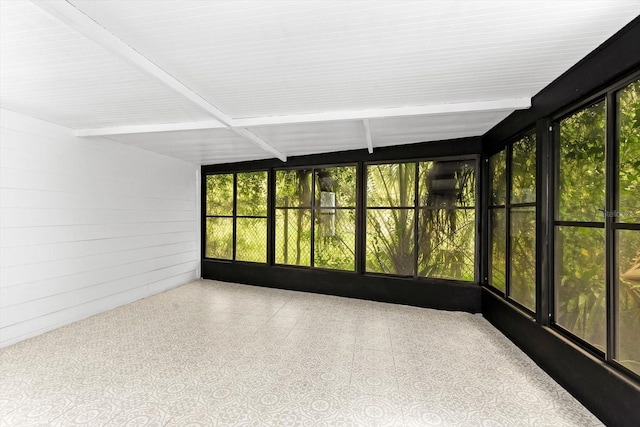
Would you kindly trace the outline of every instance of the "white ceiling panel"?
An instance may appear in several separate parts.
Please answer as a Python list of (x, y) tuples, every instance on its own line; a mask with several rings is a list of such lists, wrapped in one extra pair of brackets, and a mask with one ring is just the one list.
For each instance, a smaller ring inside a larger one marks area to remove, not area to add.
[(512, 111), (496, 111), (492, 112), (447, 114), (440, 115), (370, 119), (372, 142), (374, 147), (393, 146), (393, 145), (452, 139), (482, 135), (497, 123), (507, 117)]
[(272, 156), (231, 131), (226, 129), (214, 129), (210, 130), (200, 130), (150, 133), (142, 134), (114, 135), (107, 137), (112, 140), (197, 164), (231, 163), (230, 162), (264, 159)]
[(367, 148), (367, 142), (362, 119), (369, 119), (373, 147), (482, 135), (516, 108), (527, 108), (530, 98), (640, 14), (639, 0), (342, 0), (214, 0), (57, 0), (45, 3), (22, 0), (0, 0), (0, 106), (75, 129), (195, 163), (209, 164)]
[(0, 5), (0, 105), (4, 108), (76, 129), (132, 124), (165, 123), (210, 119), (210, 115), (205, 113), (168, 88), (132, 67), (27, 1), (3, 0)]
[(366, 141), (362, 120), (356, 121), (342, 121), (264, 126), (250, 127), (251, 131), (262, 138), (287, 155), (292, 156), (358, 149), (366, 148)]
[(636, 0), (545, 0), (373, 1), (194, 1), (70, 0), (99, 23), (176, 77), (233, 118), (310, 113), (354, 109), (395, 107), (527, 97), (531, 97), (640, 13), (640, 2)]

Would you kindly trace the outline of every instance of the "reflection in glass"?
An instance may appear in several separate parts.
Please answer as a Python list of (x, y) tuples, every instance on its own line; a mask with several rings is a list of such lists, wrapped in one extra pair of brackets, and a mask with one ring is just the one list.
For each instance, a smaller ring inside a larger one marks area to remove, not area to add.
[(414, 275), (414, 209), (368, 209), (366, 215), (366, 272), (373, 272), (406, 275)]
[(236, 193), (237, 201), (236, 203), (237, 215), (242, 216), (267, 216), (267, 205), (268, 183), (266, 170), (259, 172), (237, 173), (237, 188)]
[(316, 175), (315, 202), (316, 207), (323, 205), (323, 201), (338, 207), (356, 207), (356, 166), (346, 166), (344, 167), (336, 167), (317, 169), (315, 172)]
[(206, 215), (222, 215), (231, 216), (233, 213), (233, 174), (219, 174), (217, 175), (210, 175), (206, 177)]
[(314, 239), (314, 267), (354, 271), (355, 269), (355, 239), (356, 221), (354, 209), (316, 209), (316, 219)]
[(640, 230), (619, 230), (617, 235), (618, 245), (617, 249), (618, 307), (617, 319), (616, 323), (618, 336), (616, 358), (622, 365), (640, 375)]
[(511, 203), (528, 203), (535, 202), (536, 196), (536, 145), (535, 134), (530, 134), (515, 142), (512, 147), (511, 190)]
[(392, 164), (371, 165), (367, 166), (367, 207), (407, 207), (414, 206), (415, 196), (415, 163), (394, 163)]
[(209, 258), (232, 259), (233, 253), (233, 218), (223, 218), (214, 217), (206, 219), (206, 231), (205, 252), (205, 256)]
[(529, 309), (535, 312), (536, 260), (536, 213), (534, 207), (526, 207), (522, 208), (512, 208), (510, 218), (510, 231), (511, 235), (510, 250), (510, 297)]
[(617, 94), (618, 108), (618, 115), (617, 132), (619, 143), (619, 209), (611, 214), (620, 222), (631, 222), (640, 223), (640, 80), (636, 80)]
[(311, 207), (312, 187), (312, 169), (295, 169), (293, 170), (279, 170), (275, 172), (276, 180), (276, 207)]
[(601, 101), (576, 113), (560, 122), (560, 136), (558, 201), (559, 205), (558, 220), (602, 222), (605, 203), (605, 102)]
[(276, 263), (283, 264), (306, 266), (310, 266), (311, 252), (311, 209), (276, 209), (276, 226), (275, 251)]
[(605, 273), (604, 250), (605, 245), (604, 232), (603, 228), (571, 227), (556, 227), (555, 276), (555, 320), (557, 324), (603, 351), (605, 347), (606, 312), (605, 307)]
[(473, 207), (475, 204), (475, 169), (473, 161), (432, 161), (419, 163), (419, 202), (420, 206), (436, 207), (440, 208), (463, 207)]
[(489, 262), (489, 284), (504, 292), (506, 291), (506, 216), (504, 208), (495, 208), (490, 210), (490, 249), (491, 247)]
[(267, 238), (267, 218), (236, 218), (236, 260), (243, 261), (259, 262), (263, 263), (266, 262)]

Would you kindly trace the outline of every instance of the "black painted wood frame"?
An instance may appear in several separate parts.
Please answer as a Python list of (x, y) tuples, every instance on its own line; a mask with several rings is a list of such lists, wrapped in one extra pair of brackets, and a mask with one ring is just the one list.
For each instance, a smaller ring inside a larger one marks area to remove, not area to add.
[[(538, 276), (536, 316), (523, 311), (486, 287), (471, 283), (362, 274), (362, 247), (364, 236), (359, 236), (358, 272), (354, 273), (273, 265), (273, 253), (268, 253), (268, 265), (202, 259), (202, 277), (249, 284), (298, 290), (450, 310), (479, 311), (548, 373), (608, 426), (637, 426), (640, 419), (640, 382), (590, 353), (549, 326), (550, 279), (552, 275), (552, 241), (548, 240), (553, 223), (553, 207), (549, 200), (552, 193), (551, 167), (552, 119), (558, 112), (580, 103), (591, 95), (640, 68), (640, 16), (532, 98), (532, 108), (515, 112), (481, 137), (377, 149), (370, 155), (364, 150), (359, 150), (289, 158), (287, 163), (271, 160), (203, 166), (201, 174), (269, 169), (272, 174), (273, 168), (346, 163), (358, 163), (361, 175), (363, 162), (409, 160), (496, 152), (528, 129), (536, 127), (539, 155), (537, 201), (537, 268)], [(478, 187), (483, 189), (478, 198), (482, 200), (482, 217), (477, 222), (482, 251), (480, 278), (485, 278), (487, 271), (487, 235), (486, 228), (487, 196), (486, 164), (482, 162)], [(357, 216), (362, 220), (365, 207), (360, 203)], [(359, 187), (359, 200), (363, 199), (363, 190)], [(270, 179), (272, 195), (274, 179)], [(269, 212), (273, 211), (270, 200)]]
[[(524, 351), (541, 367), (608, 426), (640, 426), (640, 383), (637, 376), (618, 368), (615, 363), (605, 360), (554, 328), (550, 321), (552, 304), (554, 200), (554, 139), (553, 119), (563, 112), (576, 107), (615, 84), (640, 71), (640, 17), (639, 16), (573, 67), (532, 98), (532, 108), (512, 114), (483, 136), (483, 153), (490, 154), (498, 151), (524, 131), (535, 126), (538, 144), (537, 267), (538, 279), (536, 317), (520, 309), (482, 283), (482, 314)], [(487, 268), (487, 242), (485, 238), (482, 264)], [(486, 203), (482, 209), (486, 213)]]
[[(268, 170), (270, 187), (269, 219), (271, 234), (268, 240), (267, 264), (263, 264), (202, 258), (202, 274), (203, 278), (301, 291), (335, 295), (355, 298), (455, 311), (480, 312), (480, 288), (478, 282), (467, 282), (429, 278), (411, 278), (369, 273), (364, 273), (364, 236), (362, 224), (364, 216), (364, 163), (373, 162), (415, 161), (419, 159), (477, 159), (481, 152), (481, 138), (473, 137), (392, 147), (380, 148), (369, 154), (366, 149), (304, 156), (290, 157), (286, 163), (276, 159), (202, 166), (202, 189), (206, 188), (204, 180), (208, 174), (260, 170)], [(341, 164), (357, 164), (358, 178), (357, 195), (356, 272), (350, 272), (275, 264), (272, 207), (274, 202), (273, 171), (278, 168), (305, 167)], [(205, 230), (205, 194), (203, 190), (202, 195), (202, 230)], [(476, 245), (476, 260), (480, 259), (479, 241)], [(476, 225), (477, 232), (480, 222), (478, 214)], [(206, 252), (202, 238), (202, 254)], [(477, 179), (477, 194), (480, 179)], [(478, 196), (476, 206), (480, 204)]]

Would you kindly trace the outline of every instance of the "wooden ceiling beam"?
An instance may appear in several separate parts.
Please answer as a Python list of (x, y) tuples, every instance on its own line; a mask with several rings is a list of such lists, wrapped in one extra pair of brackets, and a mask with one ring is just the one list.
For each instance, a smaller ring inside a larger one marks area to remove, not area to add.
[[(114, 35), (73, 5), (64, 0), (32, 0), (32, 3), (70, 27), (82, 34), (103, 48), (117, 56), (136, 68), (159, 81), (179, 94), (183, 96), (210, 114), (218, 121), (227, 127), (232, 127), (232, 119), (200, 95), (189, 88), (180, 81), (151, 61), (139, 52)], [(286, 156), (275, 148), (252, 133), (251, 137), (245, 136), (253, 143), (286, 162)]]

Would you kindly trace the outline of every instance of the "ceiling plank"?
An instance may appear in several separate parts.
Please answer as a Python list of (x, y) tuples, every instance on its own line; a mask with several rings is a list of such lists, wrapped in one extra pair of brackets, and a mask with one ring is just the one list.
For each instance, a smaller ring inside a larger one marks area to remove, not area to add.
[(288, 157), (275, 148), (247, 129), (243, 128), (238, 128), (232, 127), (230, 130), (250, 140), (260, 147), (264, 150), (273, 154), (282, 161), (286, 162), (287, 158)]
[(270, 116), (240, 119), (232, 119), (232, 126), (243, 127), (320, 122), (346, 120), (358, 120), (376, 118), (428, 115), (489, 111), (528, 109), (531, 105), (531, 98), (516, 98), (485, 101), (417, 106), (341, 111), (293, 115)]
[(363, 124), (368, 152), (370, 154), (374, 153), (373, 152), (373, 147), (371, 133), (370, 124), (368, 119), (363, 119)]
[[(33, 4), (85, 36), (102, 47), (140, 70), (153, 77), (183, 96), (209, 113), (217, 120), (228, 127), (232, 127), (232, 119), (197, 93), (193, 91), (177, 79), (168, 73), (100, 25), (73, 5), (64, 0), (31, 0)], [(271, 153), (279, 153), (277, 157), (286, 162), (286, 157), (276, 149), (255, 135), (251, 134), (250, 140), (257, 145)]]
[(164, 132), (176, 131), (195, 130), (210, 129), (229, 128), (225, 125), (217, 120), (209, 120), (207, 121), (188, 122), (176, 123), (136, 125), (99, 128), (79, 129), (75, 131), (75, 135), (79, 137), (101, 136), (145, 133)]

